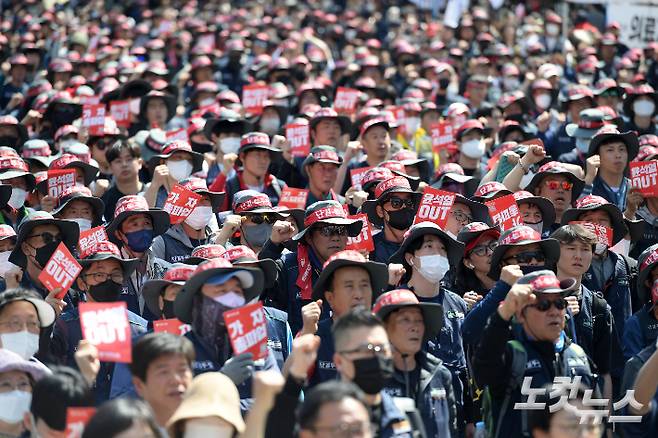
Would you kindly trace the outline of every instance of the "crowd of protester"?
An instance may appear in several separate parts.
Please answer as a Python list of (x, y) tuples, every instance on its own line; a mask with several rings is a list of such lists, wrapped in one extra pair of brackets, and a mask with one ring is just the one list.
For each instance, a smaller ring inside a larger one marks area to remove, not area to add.
[[(658, 435), (658, 164), (658, 42), (646, 42), (639, 48), (625, 46), (620, 23), (603, 20), (604, 6), (545, 1), (252, 1), (2, 1), (0, 24), (0, 437), (453, 437), (654, 437)], [(83, 327), (85, 308), (125, 302), (130, 361), (109, 361)], [(237, 349), (224, 316), (260, 301), (267, 334), (263, 359)], [(81, 269), (69, 287), (43, 280), (52, 257), (66, 247)], [(453, 194), (443, 218), (422, 217), (419, 208), (432, 193)], [(180, 220), (170, 208), (181, 192), (198, 200)], [(492, 202), (510, 196), (515, 223), (493, 214)], [(68, 432), (81, 408), (90, 408), (84, 431)], [(307, 151), (301, 147), (290, 126), (309, 130)], [(171, 319), (185, 329), (176, 334), (157, 328)], [(647, 174), (634, 179), (630, 169), (644, 161)], [(75, 171), (68, 183), (58, 176)], [(82, 248), (91, 236), (105, 236)], [(370, 250), (354, 244), (370, 240)], [(291, 193), (304, 198), (291, 205)]]

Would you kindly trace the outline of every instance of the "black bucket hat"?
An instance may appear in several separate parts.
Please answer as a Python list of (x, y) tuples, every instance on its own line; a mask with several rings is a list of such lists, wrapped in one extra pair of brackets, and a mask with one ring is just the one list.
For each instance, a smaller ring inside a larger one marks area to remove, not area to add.
[(541, 211), (543, 224), (542, 231), (548, 231), (555, 222), (556, 216), (554, 205), (550, 200), (544, 197), (536, 196), (527, 191), (521, 190), (513, 194), (514, 197), (518, 206), (523, 203), (526, 203), (534, 205)]
[(638, 136), (634, 131), (630, 131), (623, 133), (620, 132), (615, 125), (605, 125), (594, 134), (589, 144), (588, 157), (597, 154), (601, 145), (612, 140), (618, 140), (625, 144), (627, 149), (627, 161), (630, 162), (637, 154), (639, 150), (639, 143)]

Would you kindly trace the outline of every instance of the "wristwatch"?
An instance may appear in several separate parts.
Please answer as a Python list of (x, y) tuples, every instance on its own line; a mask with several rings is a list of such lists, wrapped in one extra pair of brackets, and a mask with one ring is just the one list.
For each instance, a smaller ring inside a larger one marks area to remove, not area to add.
[(524, 167), (520, 159), (519, 162), (517, 164), (523, 171), (526, 176), (529, 172), (529, 167), (527, 168)]

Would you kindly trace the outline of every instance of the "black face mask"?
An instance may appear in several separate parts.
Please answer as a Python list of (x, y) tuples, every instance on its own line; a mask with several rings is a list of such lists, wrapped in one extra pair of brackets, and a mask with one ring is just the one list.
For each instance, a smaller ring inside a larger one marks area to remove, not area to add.
[(96, 302), (112, 302), (117, 300), (122, 290), (122, 285), (111, 280), (112, 279), (108, 279), (103, 282), (96, 285), (90, 285), (88, 292), (91, 296)]
[(538, 271), (548, 269), (543, 265), (539, 266), (520, 266), (520, 268), (524, 275)]
[(415, 214), (416, 213), (414, 209), (404, 208), (399, 210), (393, 211), (387, 211), (389, 218), (387, 222), (391, 227), (400, 230), (406, 230), (412, 225)]
[(54, 240), (56, 241), (51, 242), (40, 248), (36, 249), (35, 259), (40, 266), (44, 268), (54, 252), (58, 246), (61, 242), (58, 240)]
[(355, 370), (354, 383), (367, 394), (372, 395), (379, 393), (387, 382), (394, 374), (393, 363), (391, 358), (385, 358), (377, 355), (370, 358), (354, 360), (353, 362)]
[(0, 146), (8, 146), (16, 150), (16, 146), (18, 142), (18, 138), (11, 136), (0, 136)]
[(450, 83), (450, 79), (446, 78), (442, 78), (438, 80), (439, 88), (444, 89), (446, 89), (449, 85)]
[(162, 314), (165, 319), (170, 319), (175, 317), (174, 308), (174, 301), (167, 300), (163, 300), (163, 305)]

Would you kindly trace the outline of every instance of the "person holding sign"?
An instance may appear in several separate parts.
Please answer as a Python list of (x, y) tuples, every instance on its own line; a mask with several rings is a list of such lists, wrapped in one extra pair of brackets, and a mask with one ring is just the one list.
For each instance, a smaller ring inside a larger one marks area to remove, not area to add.
[(81, 232), (86, 231), (103, 223), (103, 215), (105, 208), (103, 201), (99, 198), (92, 195), (91, 191), (87, 187), (73, 186), (64, 190), (57, 199), (55, 207), (52, 213), (54, 217), (73, 221), (77, 223)]
[[(388, 271), (386, 265), (369, 261), (357, 251), (351, 250), (345, 250), (332, 255), (325, 263), (321, 274), (313, 288), (313, 301), (302, 308), (303, 327), (298, 336), (306, 334), (314, 334), (320, 338), (320, 343), (314, 367), (309, 377), (309, 386), (313, 386), (323, 382), (336, 379), (337, 373), (333, 360), (334, 352), (334, 339), (332, 333), (332, 327), (334, 322), (350, 310), (359, 307), (370, 309), (374, 300), (386, 289), (388, 281)], [(331, 317), (320, 320), (323, 302), (328, 303), (331, 309)]]
[(74, 169), (76, 173), (75, 181), (76, 185), (89, 186), (93, 184), (97, 177), (99, 171), (97, 167), (81, 159), (75, 155), (68, 153), (63, 153), (60, 157), (54, 160), (50, 163), (49, 170), (55, 170)]
[(165, 233), (169, 227), (169, 214), (159, 209), (149, 209), (146, 200), (141, 196), (131, 196), (123, 196), (117, 203), (113, 219), (106, 227), (108, 238), (119, 246), (122, 258), (131, 259), (140, 259), (139, 267), (127, 277), (127, 293), (121, 295), (122, 300), (126, 301), (130, 311), (149, 320), (155, 319), (146, 306), (142, 295), (141, 288), (144, 282), (150, 279), (161, 278), (168, 267), (168, 263), (154, 256), (150, 248), (154, 237)]
[(371, 260), (383, 263), (388, 263), (392, 255), (399, 249), (405, 234), (413, 222), (422, 194), (412, 190), (408, 179), (401, 176), (395, 176), (377, 184), (375, 191), (375, 199), (366, 201), (362, 207), (362, 211), (368, 215), (368, 220), (376, 226), (382, 227), (382, 231), (374, 236), (375, 250), (371, 255)]
[(327, 200), (332, 199), (344, 204), (344, 198), (336, 194), (333, 189), (336, 182), (339, 167), (343, 161), (333, 146), (320, 145), (312, 148), (309, 155), (305, 158), (302, 164), (302, 175), (308, 179), (308, 196), (306, 202), (306, 207), (318, 201)]
[(182, 187), (202, 196), (190, 214), (182, 223), (171, 225), (164, 234), (156, 237), (151, 248), (154, 256), (171, 263), (181, 262), (190, 256), (193, 249), (197, 246), (210, 243), (213, 227), (217, 228), (215, 215), (220, 210), (225, 193), (208, 191), (205, 179), (190, 177), (179, 182)]
[(251, 404), (251, 378), (254, 371), (265, 369), (278, 369), (274, 355), (268, 346), (267, 354), (262, 364), (255, 364), (251, 353), (235, 354), (229, 341), (229, 333), (223, 318), (224, 312), (242, 307), (258, 297), (264, 286), (262, 270), (256, 268), (232, 265), (229, 261), (223, 258), (216, 258), (200, 264), (175, 299), (174, 308), (176, 316), (179, 320), (192, 326), (192, 330), (184, 335), (194, 344), (196, 356), (192, 366), (195, 375), (207, 372), (220, 371), (229, 377), (238, 387), (243, 410)]
[[(77, 260), (83, 268), (76, 281), (77, 289), (85, 295), (87, 303), (110, 303), (119, 301), (126, 281), (137, 267), (138, 259), (124, 259), (116, 245), (105, 240), (97, 243), (88, 250), (88, 255), (84, 258)], [(83, 337), (80, 321), (80, 313), (77, 307), (72, 307), (65, 310), (55, 324), (49, 346), (51, 353), (58, 363), (77, 368), (75, 354)], [(95, 385), (94, 392), (97, 400), (108, 400), (113, 395), (117, 395), (133, 391), (128, 375), (121, 374), (119, 378), (113, 378), (117, 368), (112, 362), (101, 362), (100, 369), (95, 377)], [(147, 321), (132, 311), (126, 310), (131, 333), (133, 337), (143, 334), (147, 331)]]

